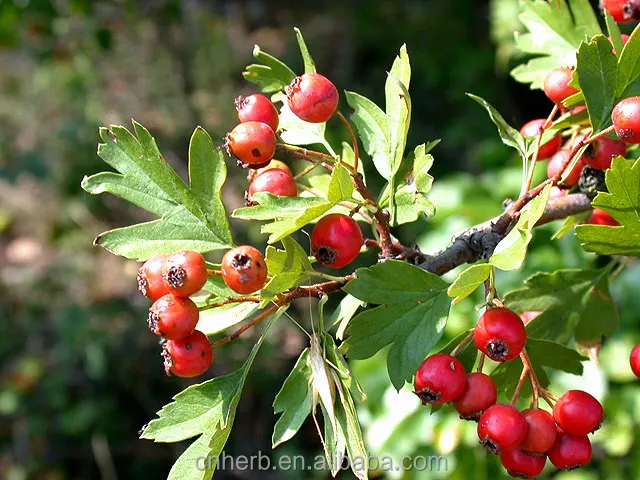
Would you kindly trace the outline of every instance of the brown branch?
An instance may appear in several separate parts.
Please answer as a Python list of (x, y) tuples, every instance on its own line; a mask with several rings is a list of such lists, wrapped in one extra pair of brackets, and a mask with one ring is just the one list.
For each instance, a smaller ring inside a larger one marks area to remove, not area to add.
[(213, 349), (230, 342), (236, 339), (244, 332), (250, 328), (256, 325), (276, 311), (280, 307), (277, 305), (273, 305), (268, 309), (264, 311), (253, 319), (243, 325), (231, 334), (215, 342), (211, 345)]
[(390, 231), (390, 228), (387, 216), (378, 205), (375, 198), (368, 189), (364, 183), (362, 175), (356, 172), (352, 176), (355, 189), (359, 192), (363, 199), (376, 207), (374, 214), (376, 221), (376, 229), (380, 237), (379, 245), (381, 250), (381, 256), (386, 259), (393, 258), (397, 252), (395, 251)]

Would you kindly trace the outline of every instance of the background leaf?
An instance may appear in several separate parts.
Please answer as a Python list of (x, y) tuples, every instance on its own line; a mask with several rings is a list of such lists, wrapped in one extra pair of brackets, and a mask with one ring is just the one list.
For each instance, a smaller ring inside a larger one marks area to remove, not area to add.
[(245, 71), (243, 72), (243, 76), (246, 80), (259, 86), (263, 92), (275, 92), (281, 90), (286, 86), (297, 76), (286, 64), (274, 57), (262, 51), (258, 45), (254, 45), (253, 56), (263, 64), (254, 64), (247, 66)]

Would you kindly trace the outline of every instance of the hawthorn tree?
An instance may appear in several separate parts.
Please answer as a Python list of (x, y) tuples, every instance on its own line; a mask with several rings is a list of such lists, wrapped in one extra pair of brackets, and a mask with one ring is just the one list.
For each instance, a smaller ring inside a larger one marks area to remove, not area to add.
[[(601, 404), (582, 390), (552, 393), (547, 368), (582, 374), (585, 355), (597, 358), (599, 346), (618, 329), (618, 315), (608, 284), (640, 251), (640, 167), (634, 145), (640, 142), (640, 33), (623, 38), (613, 17), (604, 9), (605, 33), (588, 0), (521, 1), (521, 20), (527, 31), (516, 37), (516, 46), (530, 57), (511, 72), (516, 81), (544, 90), (550, 100), (548, 117), (515, 129), (482, 97), (467, 95), (488, 113), (503, 143), (517, 152), (523, 167), (517, 198), (505, 201), (502, 214), (458, 233), (445, 249), (429, 254), (395, 236), (397, 227), (438, 213), (429, 195), (434, 179), (429, 174), (438, 140), (407, 147), (412, 110), (410, 91), (411, 70), (408, 49), (403, 44), (386, 77), (384, 107), (353, 91), (339, 92), (330, 80), (319, 74), (299, 30), (295, 30), (305, 69), (301, 75), (256, 45), (253, 53), (256, 61), (242, 74), (265, 94), (236, 100), (240, 123), (223, 139), (213, 140), (202, 127), (196, 127), (190, 142), (188, 184), (167, 164), (148, 130), (134, 120), (133, 131), (116, 125), (100, 129), (99, 156), (115, 170), (83, 178), (82, 187), (92, 195), (108, 191), (158, 216), (156, 220), (107, 231), (96, 237), (95, 244), (126, 258), (145, 261), (138, 278), (142, 293), (154, 302), (148, 319), (152, 332), (162, 336), (166, 373), (189, 377), (204, 374), (224, 347), (250, 328), (263, 329), (242, 368), (229, 375), (204, 380), (178, 393), (141, 432), (141, 438), (167, 443), (194, 439), (169, 472), (169, 479), (211, 479), (216, 460), (206, 469), (195, 469), (195, 458), (217, 458), (229, 437), (247, 375), (271, 326), (291, 315), (286, 310), (299, 298), (316, 298), (318, 307), (306, 347), (273, 402), (277, 420), (271, 440), (274, 448), (292, 438), (308, 416), (312, 416), (322, 440), (328, 470), (336, 476), (346, 453), (355, 477), (368, 478), (367, 468), (353, 461), (368, 457), (356, 406), (367, 399), (347, 360), (367, 359), (385, 350), (389, 382), (398, 390), (410, 387), (433, 412), (450, 401), (463, 418), (478, 421), (479, 440), (500, 457), (510, 475), (536, 476), (549, 458), (558, 468), (573, 468), (588, 462), (592, 451), (588, 436), (604, 419)], [(539, 271), (515, 291), (499, 292), (495, 282), (500, 273), (522, 269), (536, 226), (562, 220), (554, 239), (574, 234), (585, 251), (610, 258), (603, 268)], [(485, 290), (478, 323), (446, 345), (437, 348), (452, 308), (479, 289)], [(225, 152), (250, 171), (246, 206), (229, 213), (221, 199), (228, 168)], [(228, 217), (261, 223), (267, 246), (235, 246)], [(325, 122), (340, 122), (352, 141), (334, 145), (325, 137)], [(362, 248), (378, 252), (378, 262), (367, 267), (348, 269)], [(201, 253), (226, 252), (220, 264), (206, 262)], [(374, 192), (364, 174), (381, 176), (385, 184)], [(329, 296), (341, 297), (336, 311), (323, 311)], [(534, 184), (535, 168), (548, 170), (547, 180)], [(292, 174), (290, 159), (306, 162), (308, 166)], [(440, 277), (465, 264), (470, 264), (448, 281)], [(311, 231), (310, 243), (300, 230)], [(530, 401), (528, 409), (515, 408)]]

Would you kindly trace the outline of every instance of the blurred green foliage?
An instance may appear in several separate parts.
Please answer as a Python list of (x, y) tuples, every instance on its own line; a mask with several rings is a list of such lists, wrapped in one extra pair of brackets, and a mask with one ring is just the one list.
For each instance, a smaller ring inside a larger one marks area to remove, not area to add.
[[(517, 159), (500, 142), (485, 112), (463, 94), (470, 91), (489, 100), (514, 126), (547, 113), (541, 92), (531, 92), (507, 79), (511, 32), (518, 25), (513, 16), (514, 0), (345, 1), (291, 2), (280, 0), (178, 1), (0, 0), (0, 319), (0, 478), (25, 479), (164, 478), (181, 449), (138, 440), (136, 431), (187, 382), (163, 375), (157, 339), (148, 332), (145, 320), (148, 303), (136, 292), (135, 275), (138, 266), (91, 246), (92, 237), (103, 230), (144, 220), (140, 211), (111, 196), (91, 197), (80, 191), (80, 178), (102, 168), (95, 152), (98, 125), (127, 124), (132, 117), (151, 129), (169, 163), (184, 174), (188, 139), (197, 124), (203, 125), (218, 143), (235, 122), (234, 97), (255, 90), (240, 77), (255, 44), (302, 69), (291, 27), (300, 26), (321, 72), (332, 78), (341, 89), (355, 90), (381, 103), (386, 70), (401, 44), (407, 43), (413, 67), (412, 95), (414, 116), (409, 146), (442, 137), (443, 141), (435, 150), (433, 200), (439, 210), (436, 217), (397, 229), (405, 244), (416, 243), (426, 250), (444, 248), (453, 233), (500, 213), (502, 199), (518, 194), (520, 167)], [(408, 390), (396, 394), (388, 379), (383, 355), (353, 365), (369, 397), (360, 409), (368, 447), (376, 455), (448, 455), (449, 472), (406, 472), (403, 478), (504, 478), (498, 463), (478, 447), (473, 424), (460, 422), (448, 407), (431, 417)], [(554, 475), (557, 479), (634, 478), (640, 470), (640, 386), (629, 373), (626, 353), (640, 340), (638, 287), (640, 269), (633, 264), (616, 279), (612, 288), (621, 312), (621, 332), (602, 348), (600, 368), (587, 364), (584, 377), (554, 376), (555, 389), (579, 386), (604, 399), (608, 420), (595, 439), (594, 459), (586, 470)], [(227, 451), (231, 455), (269, 452), (273, 423), (272, 400), (307, 340), (291, 322), (281, 321), (279, 330), (269, 336), (248, 379)], [(603, 261), (581, 251), (572, 235), (550, 244), (556, 224), (537, 229), (523, 270), (497, 276), (501, 293), (517, 287), (534, 271), (586, 266)], [(217, 375), (236, 370), (247, 357), (255, 332), (220, 351), (210, 373)], [(271, 455), (316, 455), (321, 449), (313, 423), (308, 421), (295, 439)], [(474, 323), (477, 296), (453, 308), (442, 345)], [(232, 168), (224, 199), (230, 209), (240, 206), (246, 184), (244, 173)], [(263, 244), (258, 232), (234, 220), (235, 239)], [(301, 478), (296, 472), (259, 472), (254, 478)], [(309, 308), (303, 302), (292, 315), (301, 322), (309, 322)], [(217, 478), (245, 478), (236, 472), (219, 472)], [(397, 471), (384, 478), (402, 478)], [(336, 128), (336, 140), (345, 134)]]

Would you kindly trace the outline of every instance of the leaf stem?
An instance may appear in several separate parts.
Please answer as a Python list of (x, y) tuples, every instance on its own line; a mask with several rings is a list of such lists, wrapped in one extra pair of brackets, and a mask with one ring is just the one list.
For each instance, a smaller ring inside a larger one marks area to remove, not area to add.
[(273, 305), (250, 321), (243, 325), (234, 332), (226, 337), (215, 342), (211, 345), (213, 349), (217, 348), (236, 339), (244, 332), (250, 328), (256, 325), (273, 313), (280, 307), (277, 305)]
[(472, 331), (467, 334), (467, 335), (454, 349), (451, 353), (451, 356), (456, 357), (465, 346), (473, 338), (474, 332)]
[(479, 351), (478, 352), (479, 356), (478, 357), (478, 361), (477, 372), (482, 373), (485, 361), (486, 356), (483, 352)]
[[(529, 375), (530, 370), (528, 366), (524, 364), (521, 374), (515, 391), (512, 397), (511, 401), (511, 405), (514, 407), (520, 395), (523, 386), (525, 381)], [(532, 385), (533, 387), (533, 382)]]

